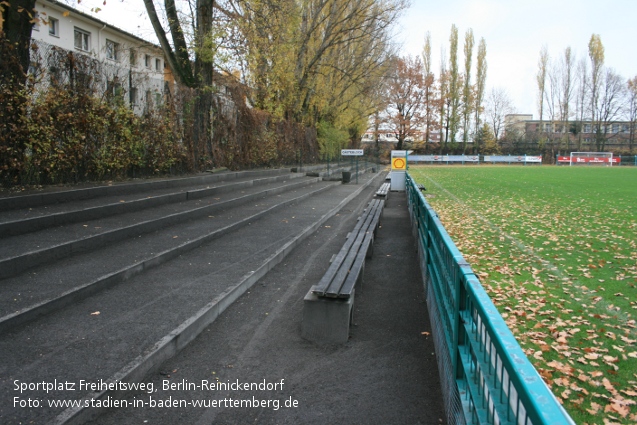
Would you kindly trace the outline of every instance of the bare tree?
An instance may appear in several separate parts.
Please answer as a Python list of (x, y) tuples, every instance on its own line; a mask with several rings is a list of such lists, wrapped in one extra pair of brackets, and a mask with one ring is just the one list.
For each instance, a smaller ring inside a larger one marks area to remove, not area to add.
[(543, 106), (547, 116), (547, 122), (542, 130), (551, 150), (551, 156), (553, 157), (555, 153), (555, 144), (556, 134), (559, 133), (560, 127), (557, 123), (561, 117), (559, 113), (561, 101), (561, 70), (558, 63), (553, 62), (549, 59), (547, 62), (547, 75), (548, 83), (545, 92)]
[(515, 109), (506, 90), (502, 88), (496, 87), (497, 88), (492, 88), (487, 97), (486, 101), (485, 116), (494, 134), (496, 142), (500, 139), (502, 131), (504, 128), (506, 115), (515, 113)]
[(599, 93), (599, 99), (598, 108), (595, 114), (597, 118), (595, 128), (595, 141), (597, 151), (601, 152), (605, 150), (607, 141), (612, 137), (616, 137), (619, 131), (619, 126), (617, 122), (621, 117), (624, 107), (626, 88), (623, 78), (612, 69), (608, 68), (602, 76)]
[(586, 116), (586, 112), (588, 103), (587, 98), (588, 94), (587, 90), (588, 84), (588, 64), (585, 58), (582, 58), (577, 67), (577, 85), (576, 108), (576, 122), (571, 124), (569, 131), (577, 137), (577, 150), (582, 151), (582, 139), (583, 123)]

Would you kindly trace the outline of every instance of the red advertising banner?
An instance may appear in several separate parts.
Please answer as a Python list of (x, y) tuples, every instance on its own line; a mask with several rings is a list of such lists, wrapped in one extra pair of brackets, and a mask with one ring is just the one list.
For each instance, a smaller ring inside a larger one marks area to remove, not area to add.
[[(599, 163), (597, 164), (608, 163), (619, 164), (622, 158), (616, 157), (611, 158), (605, 157), (573, 157), (573, 163)], [(570, 163), (572, 159), (568, 156), (558, 156), (557, 161), (559, 163)]]

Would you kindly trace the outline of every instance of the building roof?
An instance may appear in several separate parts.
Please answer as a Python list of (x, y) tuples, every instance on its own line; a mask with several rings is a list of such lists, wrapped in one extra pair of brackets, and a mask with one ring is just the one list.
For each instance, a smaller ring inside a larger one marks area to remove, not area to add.
[(127, 36), (136, 40), (157, 48), (161, 50), (161, 46), (158, 45), (151, 42), (131, 33), (106, 22), (99, 19), (87, 13), (80, 10), (74, 8), (64, 3), (57, 0), (39, 0), (45, 3), (49, 3), (69, 11), (80, 16), (90, 20), (98, 24), (110, 29), (121, 33)]

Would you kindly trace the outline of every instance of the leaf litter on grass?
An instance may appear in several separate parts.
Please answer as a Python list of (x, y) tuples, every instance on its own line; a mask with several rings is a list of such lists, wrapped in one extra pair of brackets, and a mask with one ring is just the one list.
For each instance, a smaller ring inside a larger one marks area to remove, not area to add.
[(637, 194), (637, 170), (632, 170), (632, 180), (626, 179), (618, 192), (604, 191), (599, 180), (616, 170), (572, 170), (553, 167), (431, 167), (411, 169), (410, 173), (435, 196), (428, 198), (452, 238), (479, 278), (532, 363), (578, 424), (637, 423), (637, 325), (633, 317), (637, 299), (637, 216), (633, 204)]

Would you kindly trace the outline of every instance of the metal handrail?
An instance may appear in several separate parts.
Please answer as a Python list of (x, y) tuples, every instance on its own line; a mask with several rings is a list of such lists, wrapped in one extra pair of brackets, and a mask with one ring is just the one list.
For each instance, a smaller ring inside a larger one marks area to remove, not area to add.
[(414, 234), (418, 242), (418, 249), (436, 349), (448, 423), (497, 424), (575, 424), (563, 408), (530, 362), (475, 274), (451, 239), (435, 212), (427, 202), (412, 177), (406, 172), (406, 187)]

